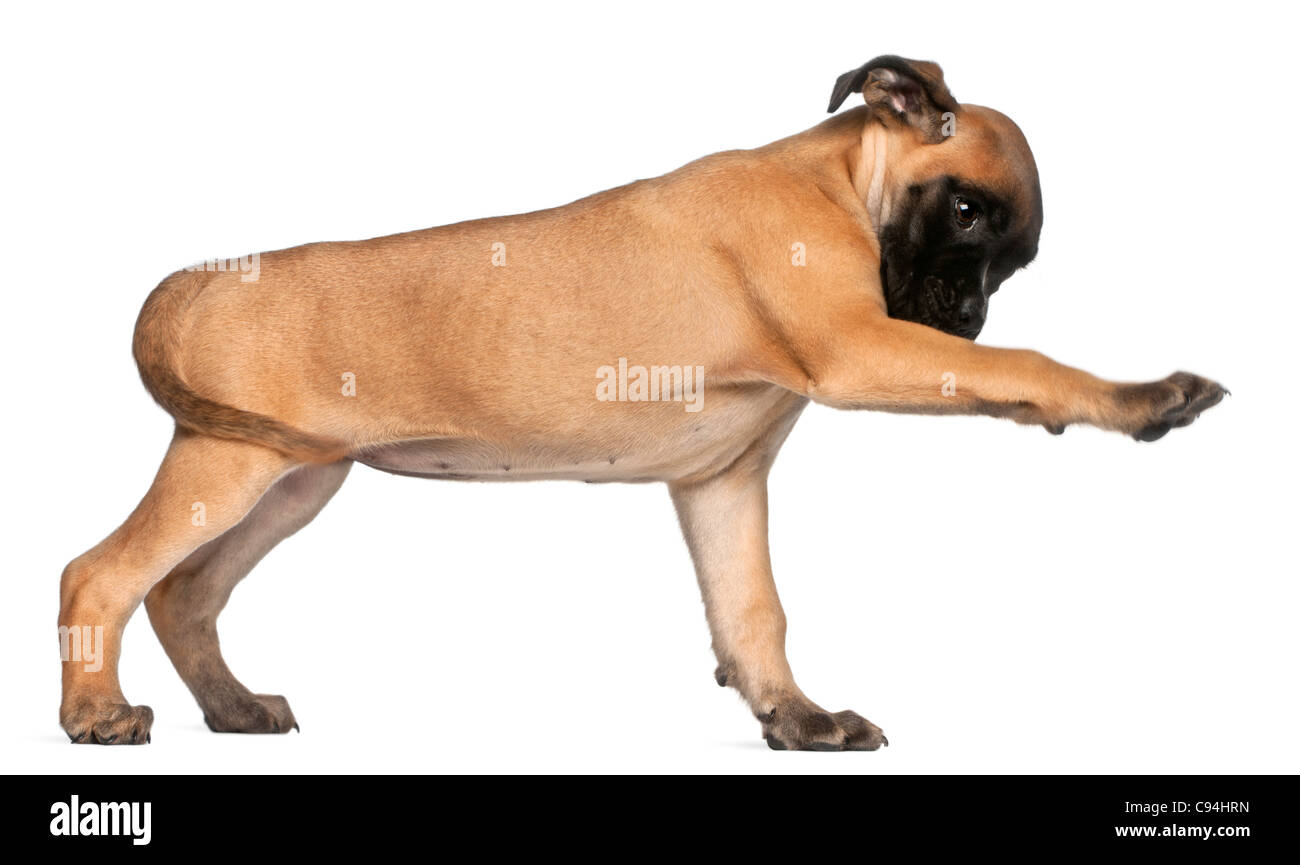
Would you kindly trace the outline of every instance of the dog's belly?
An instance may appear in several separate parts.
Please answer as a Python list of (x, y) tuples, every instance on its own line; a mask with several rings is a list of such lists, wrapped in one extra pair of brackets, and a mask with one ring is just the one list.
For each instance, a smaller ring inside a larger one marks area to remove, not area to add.
[(712, 474), (733, 463), (753, 442), (779, 424), (791, 425), (807, 402), (806, 398), (780, 388), (768, 386), (668, 424), (647, 425), (629, 416), (626, 422), (602, 429), (600, 437), (557, 436), (501, 439), (469, 436), (414, 439), (366, 446), (350, 455), (358, 462), (391, 473), (437, 479), (495, 481), (556, 479), (595, 482), (636, 482), (669, 481)]

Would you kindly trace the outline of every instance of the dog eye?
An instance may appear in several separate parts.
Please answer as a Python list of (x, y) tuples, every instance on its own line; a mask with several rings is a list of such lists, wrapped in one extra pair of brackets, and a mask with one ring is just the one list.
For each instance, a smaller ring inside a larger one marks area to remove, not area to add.
[(981, 212), (977, 205), (962, 197), (955, 198), (955, 218), (959, 226), (963, 228), (971, 228), (977, 221)]

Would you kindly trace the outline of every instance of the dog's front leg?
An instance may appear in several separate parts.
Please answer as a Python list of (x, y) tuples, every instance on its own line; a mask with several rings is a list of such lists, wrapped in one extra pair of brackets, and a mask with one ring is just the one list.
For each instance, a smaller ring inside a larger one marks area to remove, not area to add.
[(760, 721), (769, 746), (778, 750), (873, 750), (888, 742), (879, 728), (853, 712), (828, 713), (805, 697), (795, 683), (785, 652), (786, 622), (771, 571), (767, 537), (766, 477), (774, 449), (757, 446), (724, 472), (706, 480), (670, 484), (670, 490), (698, 576), (718, 664), (717, 683), (737, 688)]
[(1037, 352), (987, 347), (918, 324), (891, 319), (872, 313), (838, 327), (835, 339), (822, 342), (829, 350), (814, 362), (802, 391), (816, 401), (842, 408), (860, 408), (909, 413), (978, 414), (1010, 418), (1020, 423), (1041, 425), (1057, 434), (1070, 424), (1081, 423), (1128, 434), (1142, 441), (1156, 440), (1173, 428), (1189, 424), (1228, 393), (1219, 383), (1181, 371), (1162, 380), (1143, 383), (1115, 383), (1056, 362)]

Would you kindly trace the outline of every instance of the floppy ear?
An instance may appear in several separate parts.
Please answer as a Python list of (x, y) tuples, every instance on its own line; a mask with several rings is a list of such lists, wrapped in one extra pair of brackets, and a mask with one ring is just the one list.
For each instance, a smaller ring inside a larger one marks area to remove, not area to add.
[(835, 112), (852, 92), (861, 91), (867, 103), (874, 111), (884, 112), (922, 131), (929, 140), (939, 140), (943, 112), (956, 112), (958, 104), (947, 88), (941, 68), (937, 64), (926, 61), (914, 61), (891, 55), (874, 58), (856, 70), (844, 73), (837, 80), (831, 96), (828, 112)]

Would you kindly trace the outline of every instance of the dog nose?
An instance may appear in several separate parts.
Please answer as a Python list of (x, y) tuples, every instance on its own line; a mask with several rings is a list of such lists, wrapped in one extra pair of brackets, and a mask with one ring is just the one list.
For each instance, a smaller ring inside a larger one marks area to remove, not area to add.
[(977, 328), (983, 325), (986, 308), (986, 302), (983, 298), (975, 297), (968, 297), (961, 302), (958, 311), (959, 324), (964, 328)]

